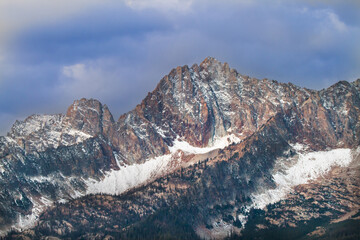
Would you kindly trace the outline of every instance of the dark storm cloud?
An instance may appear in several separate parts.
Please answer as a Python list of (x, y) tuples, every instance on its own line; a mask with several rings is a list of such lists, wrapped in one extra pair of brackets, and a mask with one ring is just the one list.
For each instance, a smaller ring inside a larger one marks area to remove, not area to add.
[(131, 48), (126, 48), (126, 41), (130, 40), (135, 43), (143, 40), (147, 35), (159, 32), (164, 32), (169, 31), (172, 27), (164, 18), (153, 12), (147, 11), (137, 12), (122, 5), (117, 8), (112, 8), (105, 6), (102, 8), (98, 8), (84, 14), (59, 21), (54, 24), (39, 27), (25, 31), (19, 36), (15, 44), (14, 53), (17, 61), (32, 63), (34, 62), (52, 62), (60, 64), (65, 64), (86, 59), (118, 55), (131, 59), (135, 62), (140, 56), (131, 57), (134, 53)]
[(208, 55), (227, 62), (241, 73), (260, 78), (265, 77), (317, 89), (329, 86), (339, 80), (353, 80), (360, 76), (360, 49), (357, 43), (360, 38), (360, 20), (356, 13), (359, 5), (355, 2), (347, 4), (335, 1), (313, 3), (306, 1), (298, 1), (290, 3), (278, 1), (272, 3), (247, 1), (187, 1), (188, 5), (173, 6), (180, 1), (171, 1), (175, 4), (160, 4), (162, 0), (154, 0), (154, 7), (147, 1), (138, 1), (140, 8), (131, 8), (122, 3), (98, 5), (85, 11), (47, 23), (35, 24), (18, 33), (12, 43), (6, 45), (6, 58), (2, 60), (0, 54), (0, 110), (1, 132), (6, 132), (9, 125), (9, 119), (34, 113), (45, 113), (64, 112), (67, 106), (75, 99), (83, 97), (97, 98), (109, 105), (116, 118), (122, 113), (131, 109), (150, 91), (155, 87), (158, 81), (174, 67), (179, 65), (199, 63)]

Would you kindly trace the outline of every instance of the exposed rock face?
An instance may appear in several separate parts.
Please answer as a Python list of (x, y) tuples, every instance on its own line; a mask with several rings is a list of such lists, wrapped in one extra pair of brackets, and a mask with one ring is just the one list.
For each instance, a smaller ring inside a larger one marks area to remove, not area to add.
[(78, 142), (80, 142), (92, 136), (85, 133), (80, 132), (75, 129), (68, 123), (63, 115), (59, 114), (57, 115), (33, 115), (27, 118), (23, 121), (16, 121), (11, 130), (9, 134), (8, 132), (9, 141), (14, 140), (18, 143), (18, 145), (22, 148), (27, 152), (44, 151), (48, 148), (55, 148), (61, 145), (72, 145)]
[[(260, 80), (241, 75), (229, 67), (227, 63), (223, 64), (212, 58), (207, 58), (199, 65), (178, 67), (163, 78), (153, 92), (148, 95), (136, 109), (120, 117), (118, 127), (118, 133), (114, 141), (125, 152), (127, 160), (139, 161), (141, 157), (144, 158), (167, 152), (166, 147), (177, 137), (183, 138), (192, 145), (203, 147), (213, 143), (218, 138), (233, 133), (242, 139), (252, 134), (271, 117), (280, 112), (284, 112), (290, 109), (295, 112), (293, 117), (301, 120), (304, 126), (310, 125), (309, 130), (312, 134), (307, 141), (312, 142), (314, 138), (323, 137), (323, 143), (319, 148), (327, 146), (332, 147), (350, 146), (359, 140), (354, 131), (359, 131), (359, 100), (358, 81), (353, 83), (341, 82), (325, 90), (317, 91), (301, 88), (290, 83), (286, 84), (265, 80)], [(128, 138), (138, 143), (141, 148), (131, 149), (131, 146), (127, 141)], [(146, 144), (146, 138), (151, 138), (152, 146)], [(124, 149), (127, 143), (130, 147)], [(124, 138), (121, 134), (125, 134)]]
[(99, 101), (92, 99), (82, 99), (76, 101), (69, 107), (66, 115), (59, 114), (55, 115), (33, 115), (27, 118), (23, 121), (16, 121), (8, 135), (9, 141), (14, 140), (27, 152), (44, 151), (49, 148), (56, 148), (59, 146), (67, 146), (82, 142), (86, 139), (101, 134), (108, 136), (113, 134), (114, 128), (114, 120), (106, 105), (103, 106)]
[[(191, 176), (185, 181), (179, 169), (170, 181), (170, 175), (157, 181), (162, 190), (155, 197), (151, 192), (152, 184), (131, 196), (139, 197), (137, 209), (142, 209), (131, 214), (125, 209), (128, 203), (119, 203), (129, 217), (125, 217), (127, 223), (119, 224), (120, 229), (126, 227), (135, 219), (152, 214), (174, 204), (180, 208), (184, 207), (183, 196), (198, 204), (206, 205), (192, 221), (198, 234), (213, 236), (214, 232), (198, 231), (202, 225), (225, 218), (223, 214), (236, 215), (238, 210), (250, 201), (249, 196), (261, 187), (275, 187), (271, 176), (277, 157), (289, 157), (294, 151), (289, 143), (303, 143), (311, 151), (338, 148), (353, 148), (360, 145), (360, 79), (351, 83), (343, 81), (321, 91), (316, 91), (274, 81), (256, 79), (244, 76), (213, 58), (208, 57), (199, 65), (177, 67), (161, 80), (154, 90), (133, 110), (114, 120), (107, 106), (93, 99), (76, 100), (68, 109), (66, 115), (33, 115), (22, 121), (17, 121), (6, 137), (0, 137), (0, 197), (0, 231), (6, 231), (12, 225), (21, 228), (27, 226), (52, 202), (65, 201), (85, 195), (91, 181), (97, 181), (108, 177), (107, 173), (132, 164), (142, 164), (155, 157), (172, 154), (173, 158), (171, 171), (183, 166)], [(191, 165), (206, 158), (197, 155), (190, 155), (183, 149), (173, 152), (175, 140), (185, 141), (193, 147), (215, 147), (219, 139), (230, 135), (239, 141), (223, 150), (213, 151), (207, 168), (191, 170)], [(212, 210), (216, 204), (222, 206), (231, 205), (228, 211), (221, 212)], [(73, 232), (61, 228), (61, 238)], [(228, 220), (228, 224), (235, 224), (237, 218)], [(44, 227), (50, 225), (43, 216)], [(235, 185), (239, 190), (232, 192)], [(32, 214), (33, 218), (25, 217)]]
[(103, 139), (97, 138), (90, 138), (80, 143), (70, 146), (61, 146), (56, 149), (50, 148), (42, 152), (35, 152), (27, 154), (18, 149), (15, 155), (9, 154), (2, 159), (1, 185), (2, 184), (0, 199), (1, 203), (0, 208), (1, 216), (0, 221), (0, 225), (4, 228), (8, 226), (17, 218), (19, 213), (26, 215), (34, 215), (26, 218), (20, 223), (19, 227), (23, 227), (27, 221), (31, 222), (41, 211), (47, 205), (53, 201), (57, 201), (63, 199), (70, 199), (82, 195), (86, 190), (86, 185), (82, 179), (91, 178), (98, 178), (104, 175), (102, 171), (107, 171), (118, 168), (112, 149)]
[(112, 115), (106, 105), (102, 105), (99, 101), (92, 99), (89, 100), (85, 99), (77, 100), (68, 108), (66, 115), (67, 120), (73, 128), (93, 136), (97, 134), (102, 134), (106, 136), (110, 136), (113, 135), (114, 129), (114, 120)]

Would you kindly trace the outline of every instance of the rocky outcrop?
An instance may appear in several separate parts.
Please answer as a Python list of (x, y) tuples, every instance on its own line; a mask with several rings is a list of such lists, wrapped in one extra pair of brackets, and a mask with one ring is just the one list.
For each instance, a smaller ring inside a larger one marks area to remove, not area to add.
[(100, 134), (106, 136), (111, 135), (114, 130), (114, 120), (106, 105), (103, 106), (99, 101), (92, 99), (82, 99), (76, 101), (69, 107), (66, 115), (59, 114), (53, 115), (33, 115), (27, 118), (23, 121), (16, 121), (7, 136), (9, 141), (15, 140), (20, 147), (25, 150), (26, 153), (35, 152), (42, 152), (49, 148), (56, 148), (60, 146), (70, 146), (82, 142), (86, 139)]
[(87, 187), (83, 179), (91, 178), (98, 179), (103, 176), (103, 171), (108, 171), (111, 169), (119, 169), (113, 153), (113, 149), (101, 138), (90, 138), (80, 143), (70, 146), (61, 146), (55, 149), (51, 147), (45, 151), (26, 154), (19, 149), (14, 155), (9, 154), (1, 161), (2, 167), (0, 197), (0, 211), (1, 215), (0, 222), (1, 230), (4, 230), (12, 225), (15, 219), (19, 219), (19, 214), (23, 216), (17, 227), (21, 228), (26, 226), (36, 219), (37, 215), (50, 204), (53, 202), (79, 197), (85, 193)]
[(112, 136), (114, 132), (114, 120), (112, 115), (106, 105), (102, 105), (99, 101), (92, 99), (87, 100), (83, 98), (84, 99), (74, 101), (74, 102), (68, 109), (66, 114), (67, 120), (72, 127), (76, 129), (92, 136), (99, 134), (106, 136)]

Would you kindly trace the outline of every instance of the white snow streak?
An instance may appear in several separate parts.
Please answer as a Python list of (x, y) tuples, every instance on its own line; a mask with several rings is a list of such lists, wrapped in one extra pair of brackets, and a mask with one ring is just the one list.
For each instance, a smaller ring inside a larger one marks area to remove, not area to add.
[(142, 164), (138, 164), (128, 165), (120, 168), (120, 170), (112, 170), (106, 174), (105, 178), (101, 181), (97, 181), (93, 179), (86, 181), (88, 186), (87, 194), (93, 193), (120, 194), (131, 188), (138, 186), (145, 183), (149, 180), (154, 178), (160, 175), (166, 171), (169, 163), (171, 159), (171, 154), (162, 156), (151, 159)]
[[(286, 198), (287, 194), (289, 194), (295, 186), (308, 183), (311, 180), (313, 180), (329, 172), (332, 167), (336, 166), (345, 167), (349, 165), (353, 158), (350, 149), (335, 149), (327, 151), (309, 152), (307, 153), (304, 151), (307, 147), (300, 144), (291, 145), (299, 153), (295, 156), (287, 159), (279, 159), (279, 161), (284, 161), (284, 164), (279, 164), (286, 169), (281, 169), (273, 174), (273, 179), (276, 185), (276, 189), (267, 189), (261, 192), (252, 195), (252, 204), (246, 207), (247, 211), (253, 208), (263, 209), (268, 205), (279, 201)], [(244, 215), (239, 215), (238, 218), (244, 226), (248, 218)], [(295, 161), (295, 163), (289, 166), (290, 165), (285, 163), (291, 163)]]
[[(20, 214), (19, 215), (18, 221), (12, 227), (12, 229), (20, 231), (33, 227), (37, 221), (38, 217), (43, 211), (47, 207), (52, 205), (53, 203), (52, 201), (44, 197), (41, 197), (41, 198), (37, 200), (30, 198), (31, 201), (34, 205), (32, 209), (32, 213), (28, 215), (24, 215)], [(1, 232), (0, 232), (1, 235), (3, 233)], [(6, 233), (5, 230), (4, 233)]]
[(267, 205), (278, 201), (284, 198), (291, 190), (294, 186), (307, 183), (307, 182), (325, 174), (334, 166), (338, 166), (345, 167), (351, 162), (352, 158), (350, 149), (333, 149), (335, 150), (314, 152), (304, 154), (300, 154), (297, 163), (291, 167), (285, 170), (285, 173), (278, 172), (273, 175), (273, 178), (277, 186), (275, 189), (269, 189), (262, 193), (258, 194), (252, 196), (253, 203), (253, 207), (258, 208), (263, 208)]
[(171, 152), (175, 152), (179, 150), (183, 151), (184, 153), (195, 154), (202, 154), (218, 149), (222, 149), (228, 146), (233, 143), (240, 143), (241, 140), (236, 135), (232, 134), (227, 136), (220, 138), (215, 139), (213, 144), (210, 146), (202, 148), (201, 147), (197, 147), (190, 145), (188, 142), (184, 141), (180, 141), (178, 137), (174, 142), (173, 141), (174, 146), (169, 148)]
[[(235, 142), (240, 142), (239, 138), (232, 134), (216, 140), (212, 146), (202, 148), (193, 146), (184, 141), (180, 141), (179, 138), (174, 141), (174, 145), (170, 149), (170, 154), (150, 159), (143, 163), (123, 166), (119, 166), (121, 170), (112, 170), (106, 174), (105, 178), (100, 181), (92, 179), (86, 181), (87, 185), (88, 185), (87, 194), (93, 193), (120, 194), (132, 188), (143, 184), (162, 175), (179, 166), (181, 151), (185, 154), (201, 154), (209, 152), (213, 150), (223, 148)], [(173, 161), (177, 161), (178, 164), (174, 163)]]

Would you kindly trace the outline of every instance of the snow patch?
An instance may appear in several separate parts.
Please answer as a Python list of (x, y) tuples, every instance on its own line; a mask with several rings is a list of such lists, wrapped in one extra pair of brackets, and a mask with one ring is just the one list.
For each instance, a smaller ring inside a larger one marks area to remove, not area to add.
[(63, 204), (64, 204), (68, 202), (69, 201), (65, 199), (61, 199), (56, 202)]
[(114, 156), (118, 167), (121, 168), (121, 163), (120, 165), (121, 160), (120, 157), (117, 152), (113, 151)]
[[(304, 153), (300, 153), (307, 149), (307, 146), (300, 144), (291, 145), (299, 153), (293, 157), (286, 159), (280, 159), (277, 161), (285, 161), (287, 162), (278, 164), (286, 169), (280, 169), (275, 173), (273, 175), (273, 179), (276, 185), (276, 189), (268, 189), (262, 192), (258, 193), (252, 195), (252, 204), (246, 207), (245, 214), (238, 215), (238, 218), (244, 226), (247, 220), (246, 215), (251, 208), (264, 209), (268, 204), (272, 204), (286, 198), (287, 194), (291, 192), (294, 187), (301, 184), (305, 184), (311, 180), (313, 180), (329, 172), (330, 169), (335, 166), (345, 167), (349, 165), (353, 158), (353, 156), (350, 149), (335, 149), (327, 151), (323, 151)], [(290, 165), (285, 163), (290, 163), (295, 161), (295, 164)]]
[(192, 146), (188, 142), (184, 141), (180, 141), (178, 137), (173, 143), (173, 146), (169, 148), (171, 152), (175, 152), (179, 150), (180, 150), (187, 154), (203, 154), (218, 149), (222, 149), (234, 143), (240, 143), (241, 139), (236, 136), (236, 135), (233, 134), (219, 138), (216, 138), (211, 146), (205, 147), (204, 148)]
[(66, 132), (67, 134), (81, 138), (81, 140), (84, 140), (91, 137), (92, 136), (88, 134), (78, 130), (74, 129), (70, 129), (70, 130)]
[(284, 171), (286, 173), (278, 172), (273, 175), (274, 182), (276, 183), (277, 188), (266, 190), (265, 192), (258, 194), (252, 196), (253, 206), (251, 207), (259, 208), (263, 208), (267, 205), (278, 201), (284, 198), (291, 190), (294, 186), (307, 183), (308, 181), (313, 180), (329, 172), (332, 167), (337, 166), (345, 167), (351, 162), (352, 158), (350, 149), (333, 149), (335, 150), (314, 152), (303, 154), (299, 154), (297, 163)]
[(163, 129), (158, 126), (154, 124), (152, 124), (153, 127), (156, 131), (162, 138), (166, 138), (166, 134), (167, 132), (163, 130)]
[(52, 205), (53, 203), (52, 201), (44, 197), (41, 197), (41, 198), (37, 200), (30, 198), (33, 204), (32, 213), (28, 215), (24, 215), (20, 214), (18, 218), (18, 221), (12, 227), (12, 229), (20, 231), (33, 227), (36, 223), (40, 214), (42, 213), (44, 209)]
[(116, 194), (120, 194), (131, 188), (138, 186), (147, 182), (148, 180), (153, 179), (159, 176), (169, 169), (169, 164), (172, 158), (171, 154), (158, 157), (149, 160), (144, 163), (140, 164), (127, 165), (119, 168), (121, 170), (112, 170), (108, 172), (103, 180), (99, 181), (92, 179), (87, 180), (86, 182), (88, 186), (87, 190), (87, 194), (94, 193)]
[(300, 143), (296, 143), (294, 144), (290, 144), (290, 146), (296, 150), (298, 152), (305, 150), (309, 149), (307, 148), (309, 147), (305, 145)]
[[(99, 181), (94, 179), (85, 180), (88, 187), (87, 190), (87, 194), (105, 193), (106, 194), (120, 194), (130, 189), (143, 184), (162, 175), (179, 166), (182, 152), (186, 154), (201, 154), (209, 152), (213, 150), (223, 148), (235, 142), (240, 142), (239, 138), (232, 134), (215, 140), (213, 145), (205, 148), (195, 147), (184, 141), (180, 141), (178, 137), (174, 142), (173, 147), (170, 147), (170, 154), (165, 155), (149, 159), (145, 162), (141, 164), (137, 164), (121, 166), (118, 160), (117, 161), (120, 170), (111, 170), (105, 174), (105, 178)], [(117, 160), (116, 154), (114, 154)]]

